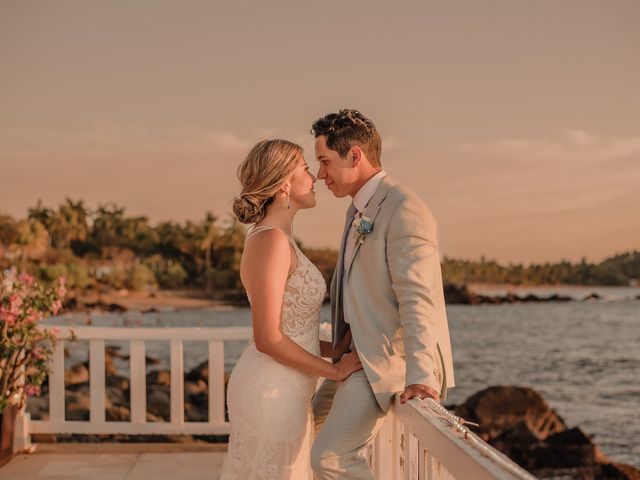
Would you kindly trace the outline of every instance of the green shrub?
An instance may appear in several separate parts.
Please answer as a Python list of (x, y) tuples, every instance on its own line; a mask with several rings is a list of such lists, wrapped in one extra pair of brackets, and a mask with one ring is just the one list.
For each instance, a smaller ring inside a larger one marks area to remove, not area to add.
[[(69, 272), (67, 266), (64, 264), (55, 264), (51, 265), (42, 265), (39, 267), (38, 276), (43, 282), (48, 283), (52, 282), (61, 276), (67, 277)], [(67, 283), (70, 285), (70, 282)]]
[(178, 262), (168, 261), (164, 268), (156, 272), (156, 277), (161, 288), (174, 289), (183, 286), (188, 277), (188, 274), (182, 265)]
[(130, 273), (129, 286), (132, 290), (139, 291), (149, 288), (153, 288), (157, 287), (157, 281), (153, 271), (148, 267), (141, 263), (134, 265)]

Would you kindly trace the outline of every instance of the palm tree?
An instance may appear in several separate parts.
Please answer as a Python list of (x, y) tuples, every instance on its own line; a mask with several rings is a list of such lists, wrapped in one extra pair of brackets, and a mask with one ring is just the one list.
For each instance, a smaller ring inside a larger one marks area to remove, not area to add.
[(111, 203), (112, 204), (100, 205), (93, 215), (93, 222), (91, 230), (91, 235), (98, 245), (103, 246), (111, 246), (119, 244), (123, 232), (126, 230), (125, 225), (124, 208)]
[(204, 235), (200, 243), (200, 248), (204, 251), (205, 259), (204, 258), (205, 266), (205, 290), (207, 294), (211, 294), (212, 290), (212, 286), (211, 282), (212, 278), (212, 250), (219, 235), (219, 230), (215, 223), (217, 219), (211, 212), (207, 212), (205, 219), (202, 225)]
[[(42, 199), (38, 199), (36, 206), (28, 209), (28, 219), (33, 221), (37, 221), (41, 223), (46, 229), (46, 230), (50, 232), (55, 214), (53, 210), (43, 206)], [(50, 235), (48, 241), (49, 242), (48, 246), (51, 246), (52, 239)]]
[(76, 202), (67, 197), (64, 203), (59, 206), (58, 212), (54, 215), (50, 230), (53, 245), (57, 248), (68, 248), (73, 240), (80, 241), (85, 241), (88, 235), (88, 226), (87, 222), (88, 214), (82, 199)]
[(44, 225), (37, 220), (20, 220), (16, 226), (16, 236), (14, 246), (20, 251), (21, 269), (26, 271), (26, 261), (31, 258), (37, 258), (42, 256), (47, 251), (49, 243), (49, 235)]

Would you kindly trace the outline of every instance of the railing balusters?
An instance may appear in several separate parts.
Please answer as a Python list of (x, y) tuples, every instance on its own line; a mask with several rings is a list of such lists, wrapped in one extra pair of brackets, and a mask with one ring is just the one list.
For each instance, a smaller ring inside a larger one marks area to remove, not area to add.
[(224, 343), (221, 341), (209, 341), (208, 348), (208, 379), (209, 383), (208, 388), (208, 415), (209, 423), (219, 424), (225, 422), (225, 402), (224, 379)]
[(420, 461), (419, 443), (417, 437), (407, 429), (409, 438), (409, 458), (410, 476), (411, 480), (418, 480), (419, 470), (419, 459)]
[(65, 390), (64, 367), (64, 340), (59, 339), (53, 354), (52, 363), (52, 369), (49, 378), (49, 409), (50, 421), (55, 422), (61, 422), (65, 420)]
[(90, 421), (97, 423), (105, 422), (105, 344), (104, 340), (94, 339), (89, 342), (90, 391)]
[(428, 450), (424, 446), (424, 442), (420, 441), (419, 443), (420, 457), (419, 480), (432, 480), (432, 474), (430, 466), (430, 454)]
[(184, 423), (184, 391), (183, 340), (179, 339), (171, 339), (170, 344), (170, 373), (171, 377), (170, 386), (170, 415), (171, 423), (180, 425)]
[(146, 423), (146, 373), (145, 350), (145, 345), (144, 340), (132, 340), (130, 343), (130, 394), (131, 416), (131, 421), (135, 423)]
[[(61, 327), (59, 339), (52, 358), (52, 372), (49, 379), (50, 405), (50, 420), (32, 420), (28, 424), (30, 433), (131, 434), (229, 434), (229, 423), (224, 421), (224, 340), (249, 339), (252, 329), (243, 327), (195, 328), (139, 328)], [(378, 480), (448, 480), (470, 478), (477, 480), (530, 480), (534, 478), (468, 431), (461, 431), (460, 426), (446, 419), (439, 405), (412, 401), (402, 406), (397, 399), (380, 429), (370, 456)], [(79, 340), (90, 340), (90, 377), (91, 410), (90, 421), (65, 421), (64, 347), (66, 339), (75, 335)], [(130, 361), (131, 421), (105, 422), (105, 340), (130, 341)], [(184, 422), (184, 340), (208, 341), (209, 371), (209, 413), (207, 422)], [(170, 340), (170, 422), (146, 422), (146, 379), (145, 340)]]

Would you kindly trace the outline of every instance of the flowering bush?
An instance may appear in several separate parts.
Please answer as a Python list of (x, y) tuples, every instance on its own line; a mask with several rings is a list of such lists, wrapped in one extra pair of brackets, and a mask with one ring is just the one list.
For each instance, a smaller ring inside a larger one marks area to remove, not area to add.
[[(57, 283), (47, 288), (35, 282), (30, 275), (22, 274), (16, 278), (16, 274), (6, 270), (4, 275), (0, 274), (0, 414), (9, 406), (16, 405), (20, 408), (24, 405), (26, 396), (39, 395), (41, 386), (49, 372), (49, 361), (55, 346), (55, 329), (47, 330), (39, 326), (39, 321), (52, 314), (56, 315), (62, 306), (62, 300), (66, 294), (65, 277), (59, 277)], [(24, 382), (21, 376), (24, 372)]]

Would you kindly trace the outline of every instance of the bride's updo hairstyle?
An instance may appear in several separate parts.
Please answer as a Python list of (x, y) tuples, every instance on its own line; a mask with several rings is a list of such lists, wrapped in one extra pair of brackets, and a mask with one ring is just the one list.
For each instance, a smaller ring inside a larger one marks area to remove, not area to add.
[(254, 146), (240, 166), (237, 173), (242, 186), (242, 190), (239, 196), (234, 199), (233, 212), (241, 223), (252, 224), (260, 222), (266, 214), (267, 206), (273, 202), (276, 194), (298, 165), (299, 159), (303, 149), (298, 145), (287, 140), (275, 139), (261, 141)]

